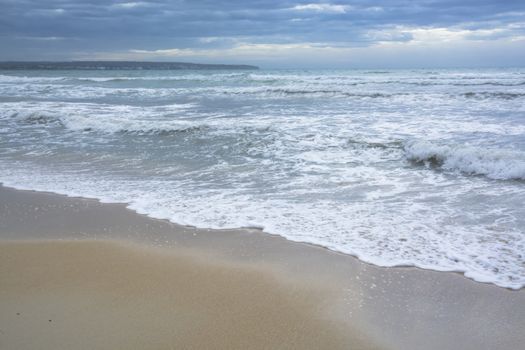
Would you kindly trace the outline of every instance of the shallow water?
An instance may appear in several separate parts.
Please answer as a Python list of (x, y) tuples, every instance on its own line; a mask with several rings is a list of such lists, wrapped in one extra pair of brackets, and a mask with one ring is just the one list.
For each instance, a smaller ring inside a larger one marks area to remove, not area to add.
[(9, 186), (97, 198), (112, 202), (124, 202), (140, 212), (179, 223), (211, 228), (259, 227), (292, 240), (316, 243), (381, 266), (412, 265), (430, 269), (465, 272), (467, 277), (511, 288), (525, 286), (525, 77), (525, 69), (498, 70), (267, 71), (0, 71), (0, 181)]

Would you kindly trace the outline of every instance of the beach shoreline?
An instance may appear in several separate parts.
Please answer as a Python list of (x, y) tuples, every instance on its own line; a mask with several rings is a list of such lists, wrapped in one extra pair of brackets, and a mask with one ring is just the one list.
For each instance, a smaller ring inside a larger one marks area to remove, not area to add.
[[(60, 344), (69, 344), (68, 348), (90, 348), (98, 335), (102, 339), (96, 348), (131, 348), (130, 338), (138, 348), (166, 348), (170, 345), (201, 348), (305, 348), (310, 344), (311, 348), (400, 349), (502, 349), (517, 348), (525, 342), (521, 329), (525, 327), (525, 290), (512, 291), (492, 285), (474, 282), (459, 274), (430, 271), (413, 268), (382, 268), (364, 263), (353, 257), (308, 244), (297, 243), (253, 229), (211, 230), (182, 226), (144, 216), (125, 208), (124, 204), (104, 204), (95, 200), (62, 196), (50, 193), (16, 190), (0, 186), (0, 221), (1, 297), (0, 344), (23, 349), (39, 343), (50, 349)], [(177, 303), (166, 290), (186, 295), (185, 303)], [(82, 305), (88, 312), (85, 318), (71, 312)], [(187, 282), (189, 277), (196, 286), (180, 289), (181, 282)], [(105, 303), (114, 299), (123, 301), (116, 309)], [(109, 334), (113, 324), (123, 325), (116, 334)], [(120, 276), (122, 280), (116, 289), (112, 283)], [(78, 327), (84, 321), (96, 327)], [(125, 318), (135, 311), (137, 317)], [(138, 300), (143, 306), (135, 310)], [(157, 330), (153, 325), (164, 325)]]

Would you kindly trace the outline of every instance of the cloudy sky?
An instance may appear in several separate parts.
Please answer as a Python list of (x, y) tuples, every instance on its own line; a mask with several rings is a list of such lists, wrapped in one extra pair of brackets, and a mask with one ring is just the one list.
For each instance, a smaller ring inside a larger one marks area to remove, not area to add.
[(174, 0), (114, 1), (90, 0), (0, 0), (0, 60), (139, 60), (238, 63), (256, 64), (266, 68), (289, 67), (314, 68), (356, 68), (525, 66), (525, 0), (419, 0), (292, 1), (286, 0)]

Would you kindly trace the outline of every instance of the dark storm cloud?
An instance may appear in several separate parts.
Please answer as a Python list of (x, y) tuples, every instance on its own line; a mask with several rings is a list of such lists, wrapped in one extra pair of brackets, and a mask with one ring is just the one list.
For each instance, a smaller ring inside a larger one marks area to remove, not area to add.
[(388, 32), (388, 29), (399, 27), (416, 27), (435, 28), (452, 27), (472, 30), (504, 28), (496, 33), (482, 33), (480, 39), (485, 39), (524, 35), (523, 20), (525, 9), (525, 1), (478, 1), (468, 0), (417, 1), (399, 0), (367, 1), (361, 0), (332, 2), (259, 0), (209, 1), (203, 0), (183, 1), (154, 0), (136, 1), (12, 0), (0, 0), (0, 44), (5, 48), (0, 55), (0, 59), (19, 59), (26, 55), (38, 55), (43, 58), (59, 55), (66, 56), (74, 52), (140, 49), (151, 50), (166, 48), (218, 48), (230, 46), (239, 41), (254, 43), (329, 43), (333, 46), (367, 46), (379, 41), (409, 41), (412, 37), (411, 33)]

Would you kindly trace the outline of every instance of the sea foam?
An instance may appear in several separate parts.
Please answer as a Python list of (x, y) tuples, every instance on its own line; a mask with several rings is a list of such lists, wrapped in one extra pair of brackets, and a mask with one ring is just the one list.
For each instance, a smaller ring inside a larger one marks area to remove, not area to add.
[(435, 165), (443, 169), (450, 170), (456, 170), (466, 174), (483, 175), (492, 179), (503, 180), (525, 180), (525, 153), (519, 151), (492, 149), (461, 145), (440, 145), (426, 141), (412, 141), (406, 143), (404, 148), (407, 159), (415, 162), (426, 163), (430, 165)]

